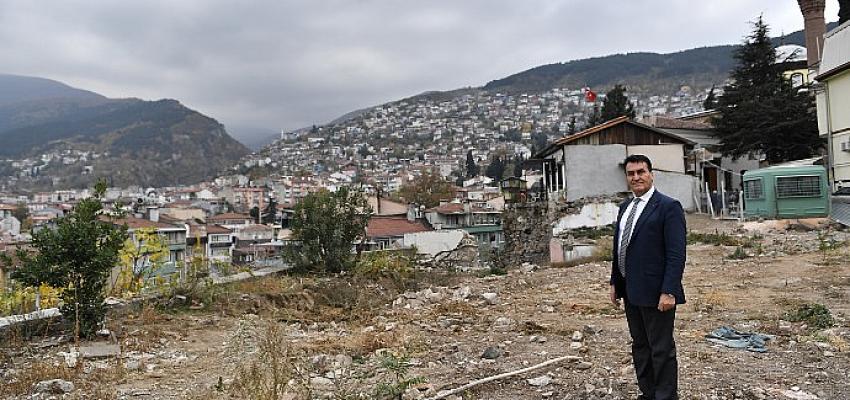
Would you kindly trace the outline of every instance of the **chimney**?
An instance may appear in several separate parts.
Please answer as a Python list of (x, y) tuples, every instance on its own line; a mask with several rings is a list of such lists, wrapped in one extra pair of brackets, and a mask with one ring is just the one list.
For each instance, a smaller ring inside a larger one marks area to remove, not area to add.
[(412, 203), (408, 204), (407, 216), (407, 220), (412, 223), (416, 221), (419, 217), (418, 211), (418, 207), (415, 203)]
[(819, 64), (823, 45), (823, 38), (826, 30), (825, 15), (825, 0), (797, 0), (804, 18), (804, 25), (806, 41), (807, 57), (807, 64), (810, 69), (815, 67)]

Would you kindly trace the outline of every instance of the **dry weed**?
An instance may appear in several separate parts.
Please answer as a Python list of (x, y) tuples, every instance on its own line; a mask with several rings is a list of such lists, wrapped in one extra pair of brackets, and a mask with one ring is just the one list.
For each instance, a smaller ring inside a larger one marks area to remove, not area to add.
[(293, 399), (308, 399), (310, 394), (306, 383), (306, 371), (301, 367), (305, 362), (302, 354), (288, 344), (284, 330), (279, 324), (266, 322), (262, 327), (259, 336), (255, 338), (256, 352), (247, 360), (236, 368), (234, 379), (227, 391), (232, 397), (237, 399), (278, 400), (284, 398)]
[(44, 361), (38, 361), (21, 365), (3, 385), (0, 385), (0, 397), (7, 398), (15, 398), (19, 396), (23, 396), (30, 393), (34, 385), (40, 381), (52, 379), (61, 379), (73, 381), (74, 374), (74, 370), (66, 368), (65, 366)]
[(91, 372), (87, 374), (83, 372), (85, 368), (81, 361), (76, 368), (67, 368), (63, 363), (40, 360), (38, 361), (22, 363), (0, 387), (0, 398), (20, 398), (31, 393), (35, 384), (44, 380), (61, 379), (74, 383), (77, 387), (76, 396), (86, 398), (106, 399), (115, 397), (113, 392), (108, 389), (111, 385), (121, 381), (126, 377), (126, 370), (120, 365), (112, 365), (112, 361), (106, 368), (96, 368)]

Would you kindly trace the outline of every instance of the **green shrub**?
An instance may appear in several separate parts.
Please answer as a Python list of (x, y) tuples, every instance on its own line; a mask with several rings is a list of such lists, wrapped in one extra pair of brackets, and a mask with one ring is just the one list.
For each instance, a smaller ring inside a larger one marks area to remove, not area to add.
[(420, 384), (425, 382), (424, 377), (409, 377), (410, 362), (408, 356), (402, 356), (398, 357), (392, 354), (387, 354), (380, 357), (380, 367), (384, 374), (388, 380), (378, 383), (375, 388), (374, 398), (379, 399), (393, 400), (397, 399), (400, 400), (407, 389), (414, 385)]
[(749, 256), (743, 248), (742, 246), (738, 246), (733, 253), (728, 256), (729, 259), (738, 260), (742, 260), (748, 258)]
[(389, 278), (395, 280), (402, 280), (410, 278), (413, 274), (414, 268), (413, 260), (407, 255), (401, 252), (393, 251), (375, 251), (362, 254), (360, 258), (358, 259), (354, 268), (354, 274), (357, 276), (376, 279), (385, 278)]
[(797, 309), (787, 314), (787, 319), (792, 322), (804, 322), (808, 324), (810, 328), (819, 329), (824, 329), (832, 327), (835, 323), (835, 321), (827, 307), (821, 304), (815, 303), (811, 304), (804, 304)]

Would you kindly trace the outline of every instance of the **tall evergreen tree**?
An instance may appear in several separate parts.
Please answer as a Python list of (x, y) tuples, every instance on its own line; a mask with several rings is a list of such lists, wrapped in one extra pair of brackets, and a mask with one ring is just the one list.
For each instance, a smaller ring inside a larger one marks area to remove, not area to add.
[(264, 224), (274, 224), (276, 220), (277, 210), (277, 203), (274, 198), (269, 198), (268, 204), (264, 209), (261, 215), (260, 221)]
[(731, 74), (732, 82), (724, 87), (724, 95), (719, 98), (716, 109), (720, 114), (713, 120), (721, 141), (720, 150), (725, 154), (736, 158), (749, 154), (763, 154), (769, 163), (774, 163), (812, 156), (823, 145), (818, 135), (812, 96), (807, 93), (801, 93), (792, 87), (790, 82), (784, 77), (782, 69), (774, 63), (776, 54), (769, 36), (769, 29), (760, 16), (753, 24), (753, 32), (735, 54), (737, 65)]
[(614, 88), (607, 92), (600, 111), (600, 119), (597, 124), (603, 123), (623, 116), (627, 116), (632, 120), (636, 116), (633, 105), (628, 99), (625, 94), (627, 89), (618, 83)]
[(491, 161), (486, 170), (485, 175), (497, 181), (501, 181), (503, 177), (505, 170), (505, 164), (500, 156), (495, 156)]
[(542, 132), (535, 132), (537, 133), (532, 133), (531, 138), (533, 144), (537, 149), (542, 150), (546, 148), (549, 144), (549, 137), (546, 133)]
[(713, 84), (706, 98), (703, 103), (703, 106), (704, 110), (712, 110), (716, 108), (717, 104), (717, 98), (715, 94), (715, 87)]
[(592, 126), (598, 125), (602, 123), (601, 115), (600, 108), (598, 105), (594, 105), (591, 115), (588, 118), (587, 126), (584, 128), (594, 127)]
[(577, 132), (576, 118), (574, 115), (570, 120), (568, 127), (568, 134), (571, 135)]
[(520, 154), (518, 154), (514, 156), (514, 163), (513, 176), (517, 177), (521, 177), (523, 172), (523, 170), (522, 166), (524, 162), (523, 156)]
[(476, 164), (471, 150), (468, 150), (466, 157), (466, 167), (465, 169), (467, 178), (471, 178), (478, 175), (479, 171), (479, 167)]
[(841, 24), (850, 20), (850, 0), (839, 0), (839, 11), (838, 15), (839, 19), (838, 23)]
[(256, 207), (252, 207), (249, 211), (249, 215), (252, 219), (253, 223), (258, 224), (260, 223), (260, 211), (259, 207), (255, 206)]

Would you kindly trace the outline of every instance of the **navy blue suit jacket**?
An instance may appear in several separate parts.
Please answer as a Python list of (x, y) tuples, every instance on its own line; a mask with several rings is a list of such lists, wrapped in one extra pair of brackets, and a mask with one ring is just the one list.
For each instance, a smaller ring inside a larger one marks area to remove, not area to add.
[(675, 296), (677, 305), (685, 303), (685, 298), (682, 281), (686, 257), (686, 225), (684, 212), (680, 203), (656, 190), (647, 203), (639, 218), (634, 225), (626, 256), (626, 278), (621, 277), (618, 265), (618, 246), (620, 234), (620, 222), (631, 199), (620, 204), (614, 238), (613, 260), (610, 283), (615, 287), (617, 298), (626, 298), (631, 305), (657, 307), (661, 293), (667, 293)]

